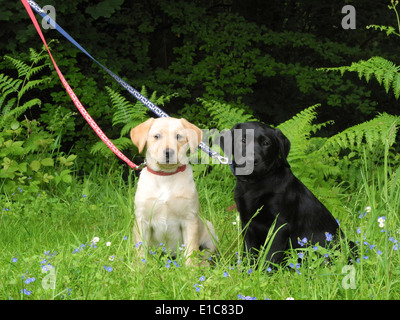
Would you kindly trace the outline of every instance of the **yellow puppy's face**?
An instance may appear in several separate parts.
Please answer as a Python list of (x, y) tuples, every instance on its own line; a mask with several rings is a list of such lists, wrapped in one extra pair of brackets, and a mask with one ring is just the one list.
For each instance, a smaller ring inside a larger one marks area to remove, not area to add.
[(133, 142), (138, 148), (141, 153), (146, 145), (147, 150), (146, 155), (146, 163), (156, 169), (163, 169), (174, 168), (188, 162), (186, 153), (189, 148), (193, 153), (201, 141), (202, 133), (200, 129), (186, 120), (167, 117), (155, 119), (151, 118), (131, 130), (131, 138)]

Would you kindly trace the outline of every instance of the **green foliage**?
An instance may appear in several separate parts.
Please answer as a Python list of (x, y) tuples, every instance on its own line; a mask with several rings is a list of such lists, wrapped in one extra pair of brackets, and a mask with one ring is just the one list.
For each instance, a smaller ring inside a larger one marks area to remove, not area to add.
[(232, 128), (236, 123), (251, 121), (257, 121), (251, 114), (249, 109), (245, 109), (240, 107), (231, 107), (229, 104), (211, 100), (212, 101), (207, 101), (202, 99), (198, 99), (202, 104), (210, 118), (212, 120), (207, 123), (207, 128), (216, 128), (220, 130)]
[[(342, 205), (339, 194), (350, 193), (358, 189), (362, 181), (361, 166), (367, 165), (381, 171), (385, 159), (390, 167), (396, 168), (400, 163), (400, 156), (393, 151), (399, 122), (399, 117), (386, 114), (382, 114), (373, 119), (351, 127), (328, 138), (319, 137), (316, 135), (320, 129), (333, 124), (333, 121), (314, 124), (317, 114), (317, 109), (321, 106), (317, 104), (307, 108), (288, 120), (277, 126), (288, 138), (292, 142), (288, 160), (295, 175), (333, 211), (341, 211)], [(234, 107), (214, 101), (202, 101), (203, 105), (208, 111), (210, 115), (209, 124), (215, 124), (219, 130), (230, 129), (236, 123), (256, 120), (243, 109)], [(222, 168), (213, 168), (220, 173)], [(365, 155), (368, 151), (368, 164)]]
[[(321, 146), (324, 142), (324, 138), (315, 137), (311, 136), (321, 128), (333, 123), (333, 121), (329, 121), (321, 124), (312, 124), (317, 116), (316, 109), (321, 106), (318, 104), (307, 108), (287, 121), (277, 126), (291, 142), (291, 149), (288, 158), (290, 164), (297, 177), (312, 190), (322, 193), (325, 191), (325, 197), (329, 194), (330, 185), (324, 181), (328, 178), (336, 177), (341, 172), (335, 167), (330, 165), (326, 158), (317, 153)], [(322, 185), (327, 189), (323, 191)]]
[(17, 188), (26, 192), (38, 192), (40, 184), (48, 184), (52, 181), (56, 185), (61, 182), (70, 183), (72, 179), (72, 170), (68, 168), (72, 166), (76, 156), (72, 154), (66, 158), (61, 153), (55, 156), (54, 151), (58, 148), (57, 135), (55, 131), (56, 124), (60, 124), (60, 120), (54, 120), (54, 126), (53, 130), (44, 129), (37, 120), (28, 120), (27, 111), (41, 106), (41, 100), (37, 98), (29, 99), (24, 99), (33, 89), (47, 82), (49, 78), (34, 79), (35, 76), (47, 67), (47, 56), (44, 51), (39, 53), (31, 48), (28, 62), (7, 56), (5, 58), (9, 65), (18, 72), (18, 78), (13, 78), (5, 74), (0, 74), (0, 109), (1, 113), (0, 128), (0, 190), (4, 192), (15, 192)]
[[(374, 56), (367, 60), (361, 60), (357, 62), (353, 62), (350, 66), (345, 66), (333, 68), (321, 68), (316, 70), (327, 71), (331, 71), (340, 72), (342, 77), (346, 71), (357, 73), (361, 80), (364, 76), (367, 83), (370, 81), (371, 77), (375, 77), (379, 84), (384, 86), (386, 92), (387, 94), (391, 88), (397, 100), (400, 95), (400, 67), (391, 61), (379, 56)], [(386, 33), (386, 36), (395, 35), (400, 38), (400, 33), (397, 32), (395, 28), (391, 26), (373, 25), (369, 25), (366, 29), (374, 29)], [(398, 5), (398, 1), (391, 0), (391, 5), (387, 6), (395, 12), (397, 18), (398, 30), (400, 32), (400, 21), (396, 6)]]
[[(132, 128), (148, 119), (149, 115), (148, 108), (143, 105), (139, 100), (132, 103), (129, 101), (118, 92), (108, 87), (106, 87), (112, 106), (112, 125), (118, 127), (123, 126), (120, 130), (120, 137), (111, 141), (117, 146), (120, 151), (132, 148), (133, 145), (130, 138), (125, 137), (127, 136)], [(109, 157), (113, 155), (112, 151), (101, 141), (98, 141), (92, 146), (91, 151), (92, 154), (101, 154), (102, 156)], [(157, 105), (165, 105), (163, 104), (176, 95), (163, 96), (157, 97), (157, 93), (154, 91), (148, 99)], [(147, 97), (148, 95), (147, 90), (143, 85), (141, 92), (141, 94)]]
[(117, 10), (119, 10), (124, 1), (125, 0), (106, 0), (108, 1), (103, 1), (92, 6), (88, 6), (85, 11), (87, 13), (91, 15), (94, 19), (98, 19), (99, 17), (103, 17), (110, 18), (111, 15)]
[(368, 83), (372, 76), (374, 76), (380, 85), (383, 85), (387, 94), (391, 87), (396, 99), (398, 99), (400, 95), (400, 66), (397, 66), (392, 62), (388, 60), (381, 57), (373, 57), (365, 61), (361, 60), (358, 62), (353, 62), (350, 66), (346, 66), (335, 68), (323, 68), (318, 70), (329, 71), (335, 71), (339, 72), (342, 76), (346, 71), (353, 72), (357, 72), (360, 79), (365, 78)]

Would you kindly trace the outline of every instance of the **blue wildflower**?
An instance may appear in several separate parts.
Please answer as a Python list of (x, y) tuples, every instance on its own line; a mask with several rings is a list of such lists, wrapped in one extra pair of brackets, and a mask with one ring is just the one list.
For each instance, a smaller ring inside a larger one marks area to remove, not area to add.
[(333, 235), (328, 232), (325, 232), (326, 240), (326, 241), (330, 242), (331, 241), (333, 236), (331, 236)]
[(28, 284), (35, 281), (36, 280), (33, 276), (32, 278), (29, 278), (25, 280), (25, 284)]
[(194, 284), (193, 287), (194, 287), (196, 292), (200, 292), (202, 285), (198, 284)]
[(256, 297), (246, 296), (239, 294), (237, 295), (238, 299), (245, 300), (257, 300)]
[(307, 239), (305, 236), (304, 238), (300, 240), (300, 238), (298, 238), (298, 244), (302, 247), (307, 243)]
[(31, 291), (30, 291), (26, 289), (21, 289), (21, 293), (22, 293), (29, 296), (30, 294), (31, 296)]
[(114, 269), (110, 266), (108, 266), (104, 265), (104, 269), (109, 272), (112, 272), (113, 270)]

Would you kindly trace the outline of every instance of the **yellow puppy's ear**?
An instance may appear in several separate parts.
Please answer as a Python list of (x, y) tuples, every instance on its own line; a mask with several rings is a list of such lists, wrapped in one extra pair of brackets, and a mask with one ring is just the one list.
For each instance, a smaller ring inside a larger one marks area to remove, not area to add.
[(191, 153), (195, 152), (195, 151), (197, 147), (200, 143), (202, 139), (202, 133), (201, 129), (186, 120), (186, 119), (182, 118), (180, 120), (182, 124), (187, 131), (187, 137)]
[(146, 144), (147, 140), (147, 136), (150, 129), (155, 119), (151, 118), (146, 121), (140, 124), (131, 130), (130, 134), (132, 142), (138, 149), (138, 150), (140, 154), (143, 150)]

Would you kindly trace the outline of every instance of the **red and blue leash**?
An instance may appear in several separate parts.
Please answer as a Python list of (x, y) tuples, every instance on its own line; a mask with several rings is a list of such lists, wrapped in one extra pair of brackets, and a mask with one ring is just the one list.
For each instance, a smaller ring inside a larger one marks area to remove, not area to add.
[[(169, 115), (162, 110), (127, 83), (99, 62), (92, 56), (63, 29), (52, 19), (47, 15), (45, 11), (32, 0), (21, 0), (47, 50), (59, 77), (70, 97), (82, 115), (100, 138), (117, 156), (128, 164), (132, 168), (136, 170), (141, 169), (141, 167), (135, 164), (122, 154), (118, 149), (107, 137), (88, 113), (75, 94), (59, 69), (50, 51), (42, 32), (31, 8), (31, 7), (68, 40), (106, 71), (109, 75), (123, 87), (138, 100), (159, 117), (169, 117)], [(221, 164), (228, 164), (228, 158), (225, 158), (205, 144), (206, 143), (201, 142), (198, 147), (209, 155), (210, 157), (218, 159)]]

